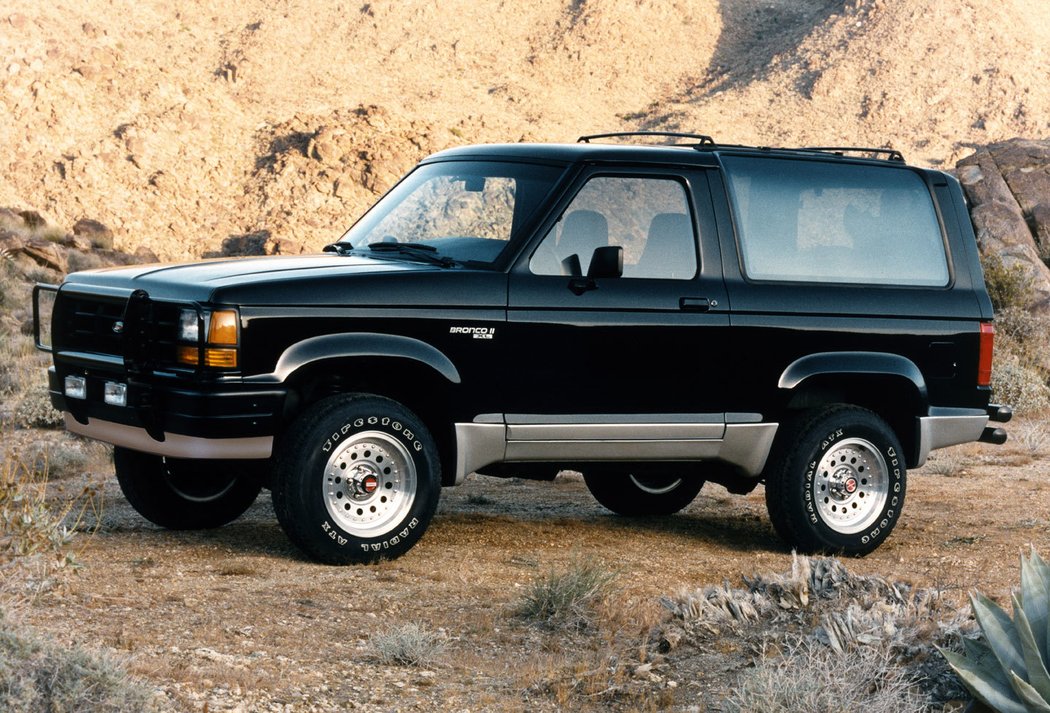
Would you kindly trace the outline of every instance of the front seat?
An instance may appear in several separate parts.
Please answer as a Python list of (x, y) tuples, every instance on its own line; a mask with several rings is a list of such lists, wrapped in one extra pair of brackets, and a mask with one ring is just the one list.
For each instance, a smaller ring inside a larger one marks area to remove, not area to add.
[(571, 265), (573, 256), (577, 257), (581, 274), (589, 264), (595, 249), (609, 245), (608, 222), (603, 214), (591, 210), (575, 210), (565, 216), (561, 235), (557, 247), (557, 256), (563, 266)]
[(631, 273), (631, 277), (666, 278), (676, 278), (685, 279), (693, 276), (695, 272), (695, 250), (693, 246), (693, 233), (689, 216), (681, 213), (663, 213), (655, 215), (651, 222), (647, 240), (641, 256)]

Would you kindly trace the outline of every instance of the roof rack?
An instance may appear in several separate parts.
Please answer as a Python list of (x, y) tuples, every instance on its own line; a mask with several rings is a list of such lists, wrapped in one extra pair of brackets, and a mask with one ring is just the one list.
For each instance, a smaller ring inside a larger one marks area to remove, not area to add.
[(754, 149), (761, 151), (772, 151), (826, 153), (842, 156), (849, 154), (858, 155), (863, 158), (873, 159), (882, 157), (884, 160), (905, 163), (904, 155), (898, 150), (889, 148), (850, 147), (834, 147), (822, 146), (791, 148), (781, 148), (765, 146), (756, 147), (736, 144), (717, 144), (710, 135), (679, 132), (653, 131), (634, 131), (606, 133), (580, 136), (576, 143), (590, 143), (597, 140), (637, 137), (651, 137), (695, 140), (695, 143), (671, 145), (686, 146), (700, 150), (735, 148)]
[(619, 132), (598, 134), (581, 136), (577, 139), (577, 143), (590, 143), (595, 140), (611, 138), (642, 137), (657, 137), (687, 139), (693, 139), (699, 142), (693, 146), (716, 146), (715, 142), (710, 135), (676, 132), (650, 131), (636, 131), (634, 132)]
[(903, 155), (899, 150), (884, 148), (848, 147), (805, 147), (795, 150), (832, 153), (843, 157), (846, 153), (868, 154), (867, 158), (875, 158), (883, 154), (886, 160), (892, 161), (905, 162)]

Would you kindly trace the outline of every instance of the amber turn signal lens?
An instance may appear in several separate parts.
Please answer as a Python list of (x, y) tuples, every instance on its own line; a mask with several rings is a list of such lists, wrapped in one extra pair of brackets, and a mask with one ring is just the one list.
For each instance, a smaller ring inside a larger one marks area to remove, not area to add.
[(207, 348), (205, 352), (204, 360), (205, 366), (221, 368), (237, 368), (237, 351), (234, 349), (223, 349)]
[(198, 348), (195, 346), (189, 346), (181, 345), (176, 347), (176, 354), (178, 363), (194, 366), (198, 366)]
[(213, 311), (210, 318), (210, 325), (208, 333), (208, 344), (236, 346), (238, 342), (237, 325), (237, 313), (232, 310)]

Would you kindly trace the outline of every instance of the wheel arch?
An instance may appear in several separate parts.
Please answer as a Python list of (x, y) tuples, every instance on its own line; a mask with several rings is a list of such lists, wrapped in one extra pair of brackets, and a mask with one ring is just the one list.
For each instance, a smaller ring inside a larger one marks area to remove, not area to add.
[(459, 371), (447, 356), (431, 345), (416, 339), (393, 335), (363, 333), (316, 337), (297, 343), (282, 354), (274, 373), (289, 389), (281, 421), (287, 425), (310, 405), (328, 396), (344, 393), (368, 393), (387, 397), (404, 405), (424, 422), (436, 442), (441, 459), (443, 484), (450, 484), (455, 472), (455, 437), (449, 408), (454, 390), (461, 382)]
[(309, 338), (293, 344), (282, 353), (274, 369), (273, 376), (280, 381), (285, 381), (296, 372), (309, 365), (334, 360), (364, 357), (398, 358), (423, 364), (434, 370), (449, 382), (457, 384), (461, 382), (459, 371), (446, 355), (430, 344), (410, 337), (377, 333), (352, 333), (344, 334), (323, 335)]
[(909, 466), (917, 462), (919, 446), (917, 418), (928, 411), (929, 399), (926, 383), (921, 371), (913, 361), (900, 355), (875, 352), (831, 352), (804, 356), (792, 363), (781, 374), (778, 385), (785, 393), (785, 409), (795, 411), (838, 403), (854, 404), (871, 410), (885, 420), (894, 431), (903, 448)]

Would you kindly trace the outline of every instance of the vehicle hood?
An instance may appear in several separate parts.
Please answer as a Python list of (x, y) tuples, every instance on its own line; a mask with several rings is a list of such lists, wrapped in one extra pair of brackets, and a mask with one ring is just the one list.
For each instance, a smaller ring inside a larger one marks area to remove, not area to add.
[(315, 287), (325, 284), (341, 284), (356, 276), (377, 276), (442, 271), (438, 266), (406, 260), (393, 260), (326, 253), (316, 255), (251, 257), (220, 259), (178, 264), (159, 264), (92, 270), (70, 274), (63, 287), (75, 290), (79, 287), (117, 293), (143, 289), (154, 299), (194, 302), (236, 301), (253, 296), (252, 302), (264, 304), (270, 301), (262, 298), (267, 293), (276, 294), (285, 293), (303, 284), (309, 284)]

